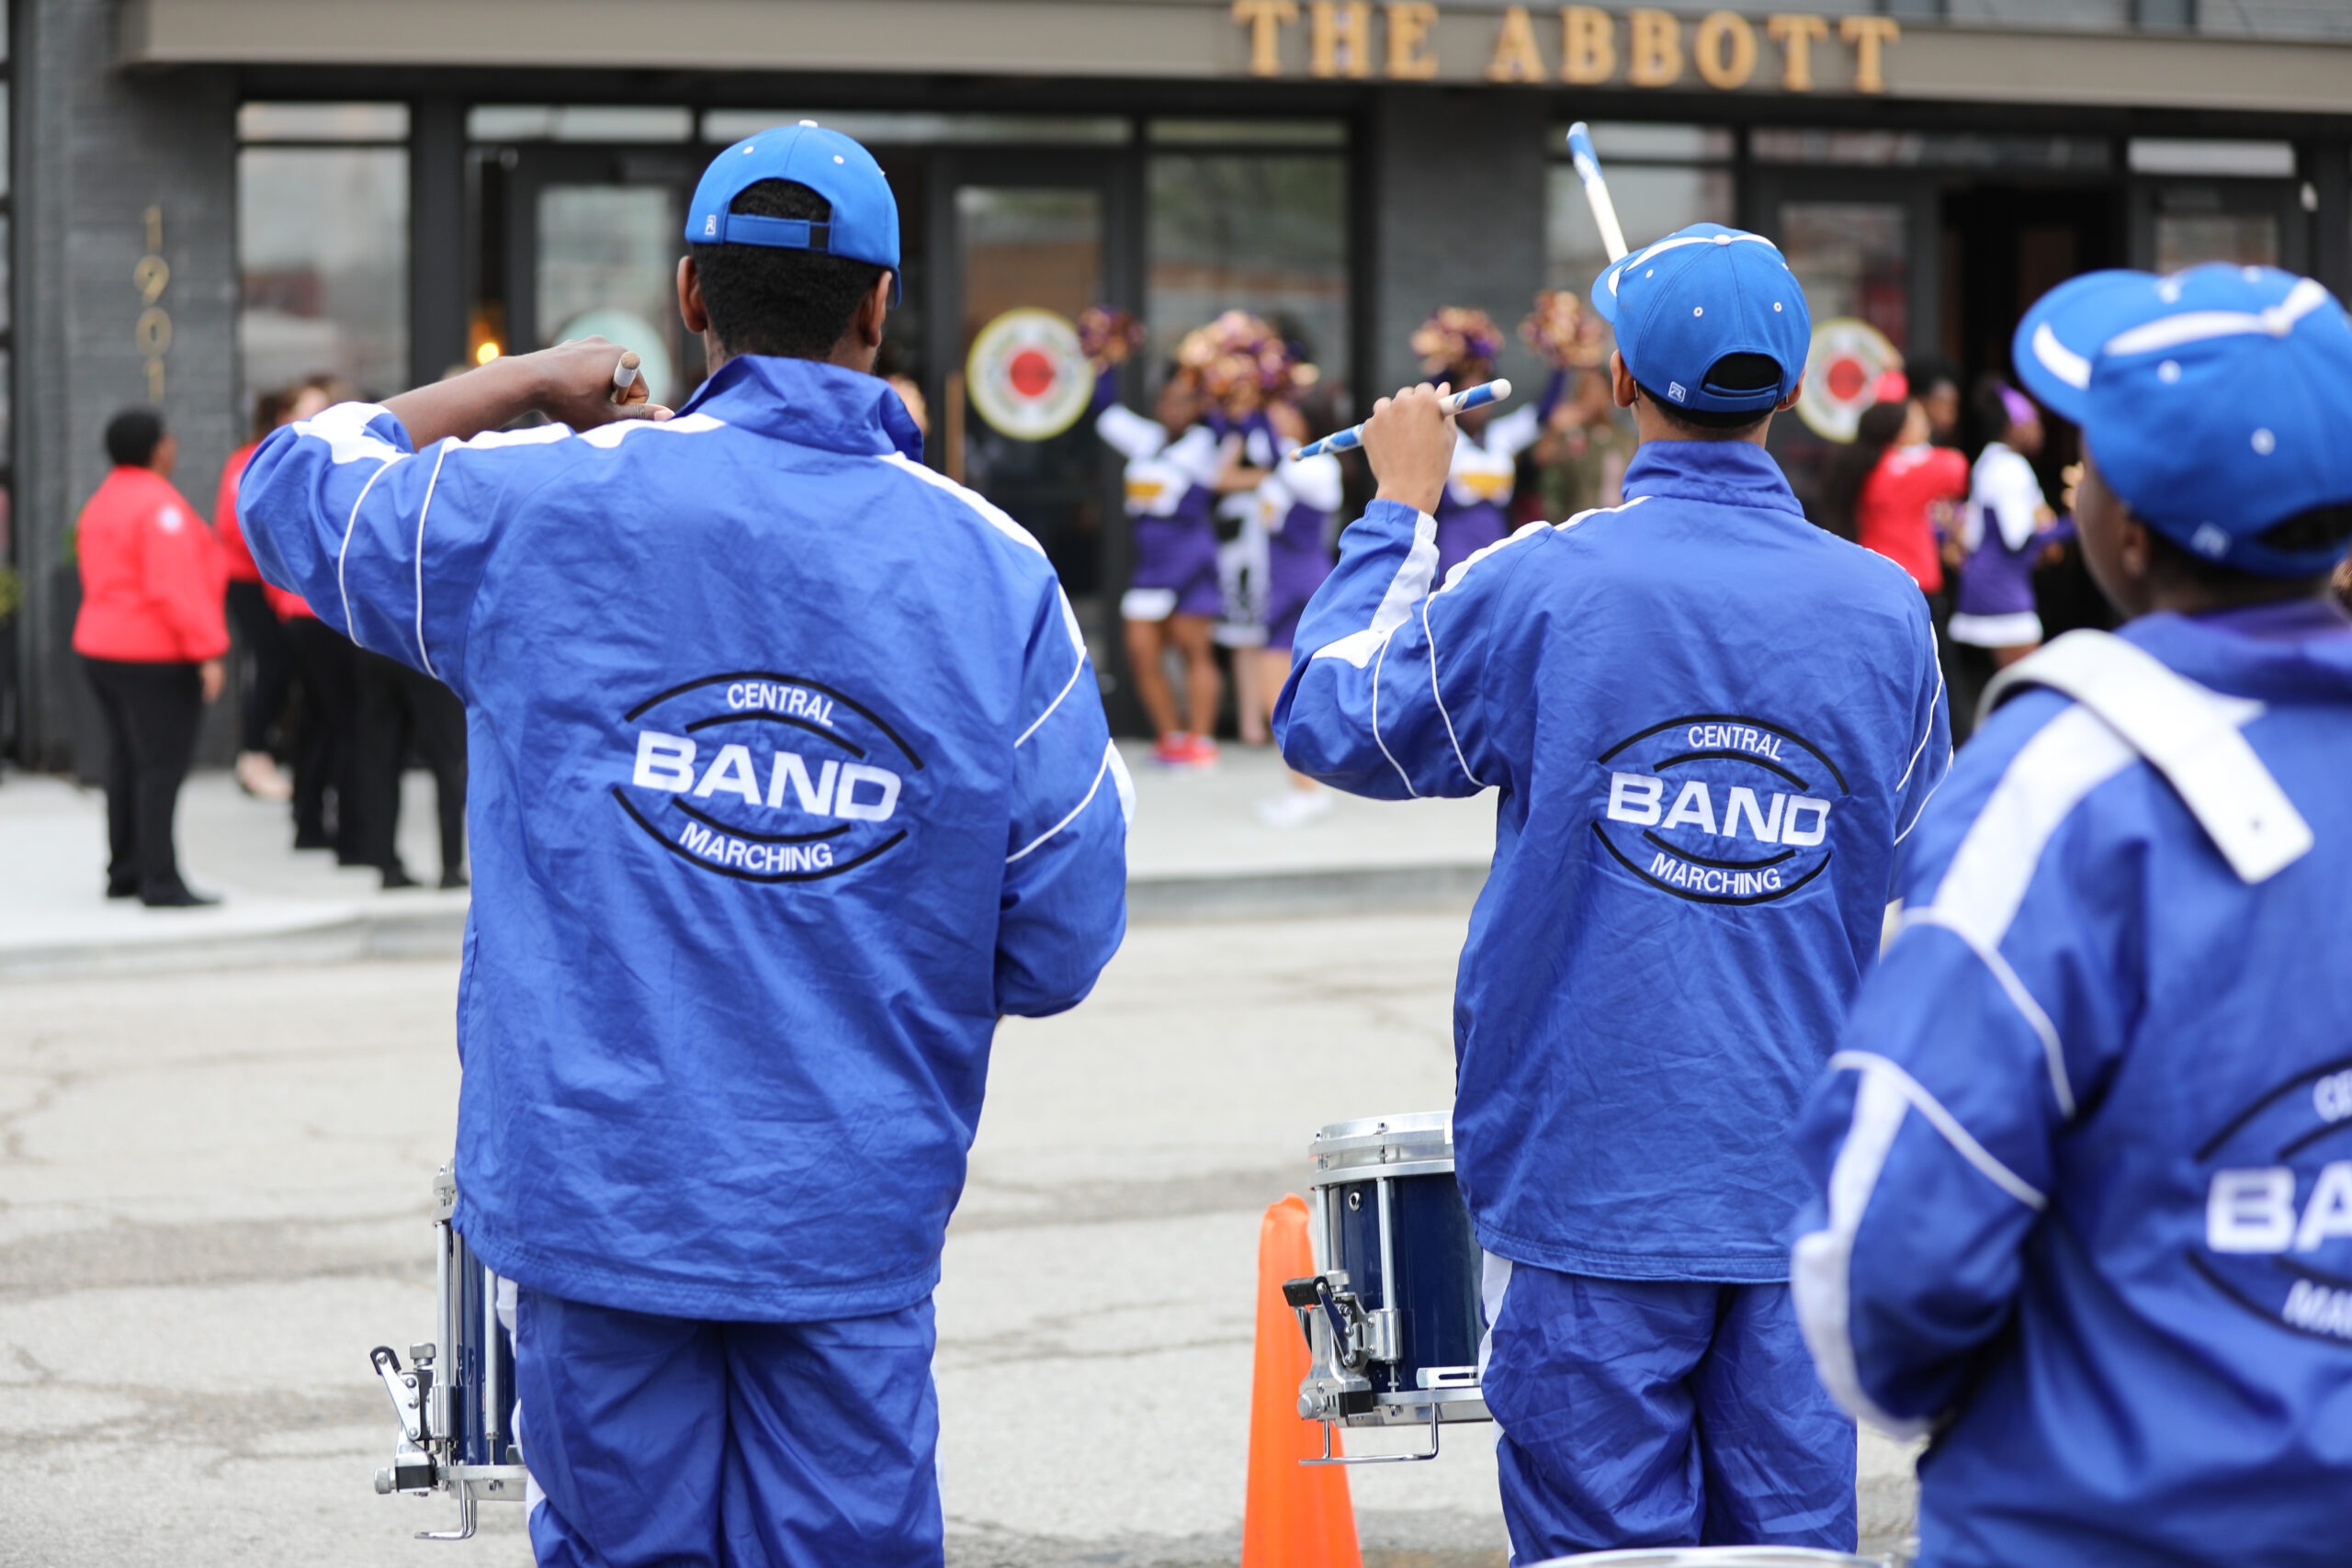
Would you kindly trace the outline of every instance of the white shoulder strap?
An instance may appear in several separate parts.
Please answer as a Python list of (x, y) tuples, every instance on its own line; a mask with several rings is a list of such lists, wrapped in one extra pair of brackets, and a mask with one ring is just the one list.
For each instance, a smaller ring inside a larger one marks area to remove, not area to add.
[(2265, 881), (2306, 853), (2314, 845), (2312, 831), (2239, 730), (2263, 711), (2259, 704), (2227, 698), (2175, 672), (2138, 646), (2110, 634), (2081, 629), (2061, 637), (1998, 675), (1984, 694), (1985, 714), (2022, 688), (2040, 685), (2060, 692), (2094, 714), (2165, 777), (2244, 883)]

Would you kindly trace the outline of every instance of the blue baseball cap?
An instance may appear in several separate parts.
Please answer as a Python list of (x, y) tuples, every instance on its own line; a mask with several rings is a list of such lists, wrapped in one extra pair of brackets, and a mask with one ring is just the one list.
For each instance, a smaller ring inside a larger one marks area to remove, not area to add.
[[(1812, 344), (1812, 323), (1803, 290), (1778, 247), (1761, 235), (1702, 222), (1681, 230), (1622, 258), (1600, 274), (1589, 293), (1597, 310), (1615, 327), (1618, 349), (1638, 384), (1678, 406), (1726, 413), (1766, 413), (1797, 389)], [(1766, 388), (1711, 385), (1710, 372), (1730, 355), (1757, 355), (1770, 360), (1781, 370), (1777, 382)]]
[[(899, 298), (899, 218), (896, 198), (878, 164), (861, 142), (805, 119), (796, 125), (775, 127), (737, 143), (713, 160), (699, 180), (688, 209), (684, 236), (689, 243), (750, 244), (817, 251), (888, 268), (893, 273), (893, 304)], [(800, 183), (825, 198), (832, 208), (829, 223), (730, 213), (729, 205), (750, 186), (769, 178)]]
[(2109, 269), (2075, 277), (2042, 297), (2021, 320), (2013, 343), (2013, 361), (2027, 388), (2045, 405), (2079, 426), (2100, 475), (2137, 517), (2202, 558), (2260, 575), (2301, 576), (2325, 570), (2345, 554), (2341, 546), (2300, 552), (2267, 549), (2256, 537), (2274, 525), (2312, 508), (2352, 501), (2352, 319), (2322, 284), (2276, 268), (2210, 264), (2167, 276)]

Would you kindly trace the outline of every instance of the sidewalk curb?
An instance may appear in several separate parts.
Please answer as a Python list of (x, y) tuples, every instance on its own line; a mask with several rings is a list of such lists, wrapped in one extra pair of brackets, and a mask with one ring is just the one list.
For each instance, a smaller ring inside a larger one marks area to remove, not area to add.
[[(86, 942), (0, 950), (0, 982), (185, 972), (206, 969), (450, 957), (461, 952), (466, 911), (446, 908), (345, 912), (278, 931), (211, 935), (192, 927), (185, 938), (130, 943)], [(1408, 867), (1352, 868), (1286, 874), (1137, 878), (1128, 884), (1128, 913), (1131, 923), (1146, 924), (1289, 918), (1461, 908), (1475, 900), (1488, 867), (1459, 863)], [(202, 911), (171, 917), (200, 921)]]

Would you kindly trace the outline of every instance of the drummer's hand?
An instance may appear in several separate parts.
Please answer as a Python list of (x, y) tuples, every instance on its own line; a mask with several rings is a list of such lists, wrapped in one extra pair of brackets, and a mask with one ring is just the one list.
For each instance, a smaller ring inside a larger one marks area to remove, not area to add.
[(650, 403), (646, 379), (640, 371), (617, 402), (614, 398), (614, 378), (624, 351), (598, 335), (560, 344), (523, 357), (536, 371), (539, 388), (535, 405), (551, 419), (579, 430), (621, 419), (670, 417), (671, 410)]
[(1451, 389), (1442, 385), (1409, 387), (1378, 401), (1363, 430), (1363, 447), (1378, 481), (1376, 499), (1401, 502), (1421, 513), (1433, 513), (1442, 498), (1450, 469), (1455, 437), (1454, 422), (1441, 411), (1440, 400)]
[(499, 430), (535, 410), (574, 429), (593, 428), (623, 418), (669, 419), (672, 411), (647, 401), (646, 381), (640, 372), (622, 403), (612, 402), (613, 380), (623, 350), (600, 337), (571, 341), (530, 354), (502, 356), (481, 367), (388, 399), (383, 407), (405, 426), (417, 450), (448, 436), (466, 440), (484, 432)]

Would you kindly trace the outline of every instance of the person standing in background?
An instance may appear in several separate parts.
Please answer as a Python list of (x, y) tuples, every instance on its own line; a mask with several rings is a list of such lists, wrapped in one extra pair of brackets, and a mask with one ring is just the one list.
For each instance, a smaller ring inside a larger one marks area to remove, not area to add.
[(1955, 710), (1973, 714), (1976, 698), (1994, 673), (2030, 653), (2044, 638), (2031, 582), (2039, 536), (2054, 520), (2030, 461), (2042, 450), (2043, 432), (2038, 410), (2027, 396), (1990, 375), (1978, 383), (1975, 401), (1991, 438), (1974, 463), (1961, 538), (1964, 551), (1948, 636), (1964, 650), (1961, 662), (1965, 684), (1955, 690)]
[[(1490, 405), (1462, 413), (1454, 420), (1458, 434), (1446, 488), (1435, 510), (1438, 579), (1479, 550), (1502, 541), (1511, 531), (1508, 510), (1517, 485), (1517, 458), (1538, 439), (1556, 395), (1556, 387), (1538, 404), (1523, 404), (1498, 416)], [(1445, 306), (1412, 334), (1411, 345), (1430, 380), (1464, 389), (1495, 379), (1501, 332), (1485, 310)]]
[(107, 886), (108, 898), (137, 897), (150, 908), (215, 905), (219, 898), (191, 892), (180, 876), (172, 834), (177, 795), (192, 759), (203, 708), (223, 691), (229, 638), (223, 607), (224, 567), (216, 542), (198, 513), (170, 481), (177, 446), (158, 411), (135, 407), (114, 416), (104, 437), (113, 467), (79, 514), (76, 544), (83, 596), (72, 639), (95, 691), (109, 744), (106, 779), (110, 853)]
[(281, 424), (322, 412), (331, 401), (322, 389), (308, 386), (260, 394), (250, 440), (230, 455), (221, 470), (212, 523), (227, 570), (227, 612), (253, 664), (241, 705), (235, 778), (245, 794), (277, 803), (291, 800), (294, 789), (268, 749), (268, 731), (286, 704), (292, 657), (288, 636), (243, 537), (236, 511), (236, 487), (247, 462), (262, 439)]
[[(1266, 536), (1267, 572), (1264, 644), (1243, 654), (1261, 666), (1257, 689), (1264, 704), (1263, 720), (1269, 728), (1292, 661), (1297, 625), (1308, 603), (1333, 569), (1329, 530), (1343, 500), (1343, 475), (1338, 457), (1327, 453), (1295, 461), (1289, 457), (1309, 439), (1309, 423), (1296, 401), (1278, 400), (1268, 408), (1268, 418), (1281, 456), (1255, 494)], [(1331, 792), (1305, 774), (1290, 771), (1289, 788), (1258, 805), (1258, 817), (1272, 827), (1292, 827), (1325, 814), (1332, 807)], [(1322, 429), (1336, 423), (1326, 409)]]
[(355, 843), (350, 760), (353, 723), (356, 709), (356, 650), (341, 632), (323, 624), (302, 596), (271, 586), (268, 602), (286, 629), (297, 698), (297, 742), (293, 760), (292, 803), (296, 851), (336, 850), (341, 864), (360, 864)]
[(1937, 446), (1960, 447), (1962, 402), (1959, 371), (1948, 361), (1933, 355), (1910, 358), (1905, 367), (1909, 395), (1919, 403), (1928, 422), (1928, 440)]
[(348, 772), (352, 785), (343, 843), (349, 862), (378, 868), (385, 891), (419, 886), (400, 858), (397, 838), (402, 803), (401, 774), (412, 745), (423, 757), (435, 782), (441, 868), (439, 885), (444, 890), (465, 887), (466, 721), (463, 703), (447, 686), (391, 659), (366, 649), (352, 649), (356, 715)]

